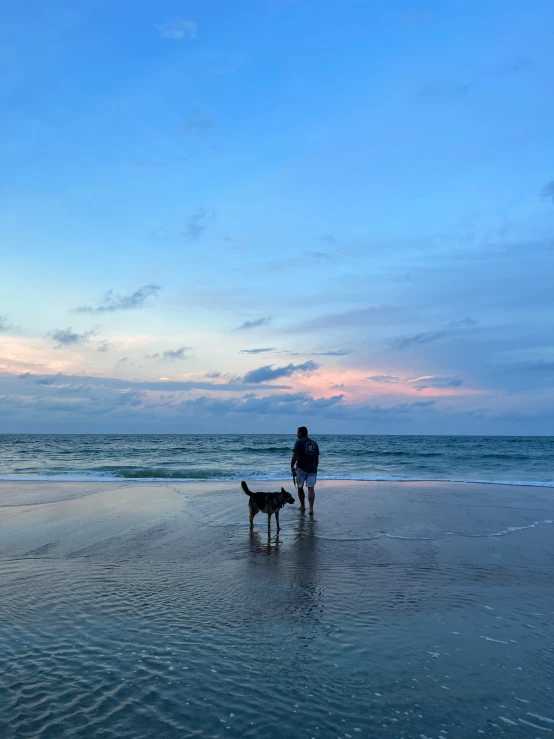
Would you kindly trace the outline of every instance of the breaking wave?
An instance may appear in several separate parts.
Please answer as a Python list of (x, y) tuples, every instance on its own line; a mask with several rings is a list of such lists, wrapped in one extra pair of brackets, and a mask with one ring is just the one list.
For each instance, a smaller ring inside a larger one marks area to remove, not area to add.
[[(76, 471), (59, 474), (13, 475), (0, 475), (0, 481), (73, 481), (77, 482), (98, 481), (115, 481), (162, 482), (166, 481), (181, 482), (239, 482), (244, 479), (253, 480), (283, 481), (291, 479), (290, 471), (286, 468), (275, 470), (257, 470), (247, 469), (239, 471), (211, 470), (166, 470), (158, 468), (148, 469), (113, 468), (109, 471), (105, 470)], [(455, 477), (432, 477), (354, 474), (344, 475), (318, 474), (318, 481), (330, 481), (393, 482), (397, 483), (410, 482), (440, 482), (518, 486), (554, 488), (554, 481), (545, 481), (467, 478)]]

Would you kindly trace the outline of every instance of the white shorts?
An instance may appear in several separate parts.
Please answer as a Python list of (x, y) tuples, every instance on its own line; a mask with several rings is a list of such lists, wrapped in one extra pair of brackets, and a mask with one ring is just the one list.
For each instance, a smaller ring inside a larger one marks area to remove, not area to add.
[(309, 487), (314, 487), (316, 483), (317, 477), (317, 473), (308, 473), (304, 471), (297, 467), (296, 472), (296, 484), (297, 488), (301, 488), (305, 484)]

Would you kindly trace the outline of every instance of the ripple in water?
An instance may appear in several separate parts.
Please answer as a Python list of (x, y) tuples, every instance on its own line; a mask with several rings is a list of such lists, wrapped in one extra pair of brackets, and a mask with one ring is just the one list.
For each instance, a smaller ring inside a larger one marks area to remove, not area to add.
[[(524, 573), (504, 571), (505, 586), (498, 585), (498, 568), (484, 568), (382, 565), (371, 568), (329, 563), (321, 552), (304, 552), (300, 567), (273, 557), (260, 557), (261, 542), (253, 541), (248, 561), (223, 563), (206, 571), (203, 566), (132, 564), (110, 567), (81, 562), (13, 562), (3, 567), (4, 592), (0, 630), (3, 648), (0, 660), (2, 738), (111, 736), (115, 737), (250, 736), (401, 736), (436, 736), (441, 727), (465, 737), (494, 727), (499, 715), (518, 724), (526, 736), (528, 713), (551, 717), (554, 600), (551, 595), (554, 576), (527, 579)], [(323, 557), (318, 572), (308, 567), (312, 556)], [(481, 604), (486, 593), (488, 610)]]
[[(228, 489), (216, 488), (195, 496), (186, 485), (169, 488), (176, 501), (174, 512), (132, 526), (116, 507), (109, 515), (121, 517), (118, 534), (92, 545), (85, 534), (85, 506), (92, 527), (104, 508), (87, 497), (45, 506), (39, 529), (46, 536), (70, 510), (72, 550), (56, 538), (0, 560), (2, 595), (0, 603), (0, 735), (3, 739), (112, 737), (120, 739), (198, 737), (420, 737), (497, 735), (517, 728), (523, 738), (546, 735), (553, 730), (554, 559), (551, 549), (520, 548), (518, 537), (536, 537), (545, 546), (547, 526), (526, 527), (538, 520), (536, 510), (524, 510), (508, 492), (497, 509), (482, 491), (471, 499), (466, 491), (450, 494), (445, 508), (441, 489), (426, 489), (427, 508), (414, 509), (409, 500), (421, 501), (421, 490), (407, 489), (401, 506), (391, 513), (386, 486), (372, 488), (372, 511), (362, 509), (363, 490), (321, 490), (315, 522), (288, 509), (280, 537), (268, 539), (261, 523), (252, 533), (241, 525), (246, 518), (244, 495)], [(167, 488), (151, 486), (150, 495), (171, 495)], [(494, 537), (517, 521), (521, 530)], [(540, 505), (540, 498), (525, 497), (525, 506)], [(40, 516), (34, 499), (27, 516)], [(381, 528), (401, 538), (379, 538)], [(455, 525), (464, 536), (446, 536)]]

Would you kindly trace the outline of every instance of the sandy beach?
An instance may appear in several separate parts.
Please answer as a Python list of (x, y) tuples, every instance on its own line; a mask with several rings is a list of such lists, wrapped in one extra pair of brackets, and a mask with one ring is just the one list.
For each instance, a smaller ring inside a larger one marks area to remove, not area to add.
[[(289, 505), (281, 514), (282, 531), (268, 539), (265, 519), (258, 515), (254, 532), (249, 532), (247, 502), (237, 483), (35, 482), (0, 482), (0, 566), (2, 590), (0, 605), (0, 735), (5, 739), (20, 737), (135, 737), (232, 736), (381, 737), (494, 736), (512, 731), (531, 737), (554, 734), (554, 666), (554, 500), (550, 488), (449, 483), (323, 482), (318, 485), (314, 520)], [(254, 489), (271, 489), (274, 483), (259, 483)]]

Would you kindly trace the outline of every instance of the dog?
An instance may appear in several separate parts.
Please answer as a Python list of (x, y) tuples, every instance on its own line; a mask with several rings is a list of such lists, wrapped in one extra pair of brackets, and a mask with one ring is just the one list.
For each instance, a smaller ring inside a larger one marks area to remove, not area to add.
[(254, 492), (250, 491), (245, 481), (241, 481), (241, 486), (245, 494), (249, 496), (250, 522), (250, 527), (252, 530), (255, 515), (260, 511), (266, 513), (268, 517), (268, 535), (270, 530), (271, 517), (274, 513), (277, 524), (277, 530), (280, 530), (279, 517), (280, 509), (286, 504), (295, 504), (295, 499), (282, 487), (280, 492)]

